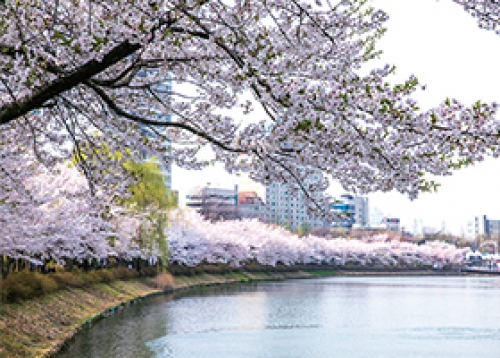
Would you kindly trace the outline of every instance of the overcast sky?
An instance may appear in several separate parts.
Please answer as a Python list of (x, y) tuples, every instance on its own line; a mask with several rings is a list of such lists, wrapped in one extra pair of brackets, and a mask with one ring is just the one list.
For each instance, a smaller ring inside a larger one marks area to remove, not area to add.
[[(417, 94), (416, 98), (423, 109), (434, 107), (447, 97), (456, 98), (469, 105), (479, 99), (487, 102), (500, 101), (500, 36), (478, 28), (474, 19), (452, 1), (420, 0), (372, 0), (373, 5), (386, 11), (390, 18), (387, 24), (388, 31), (377, 47), (383, 51), (382, 62), (397, 65), (397, 74), (394, 80), (402, 80), (413, 74), (419, 78), (420, 82), (427, 85), (426, 91)], [(414, 219), (422, 219), (425, 226), (440, 228), (445, 221), (447, 231), (458, 234), (473, 215), (486, 215), (500, 220), (500, 160), (489, 159), (482, 163), (456, 172), (453, 176), (439, 179), (441, 186), (438, 193), (424, 194), (412, 202), (399, 193), (376, 193), (369, 195), (371, 208), (377, 207), (388, 216), (399, 217), (406, 228), (412, 231)], [(208, 181), (213, 186), (233, 187), (237, 180), (229, 176), (218, 167), (198, 172), (189, 171), (173, 168), (173, 187), (183, 198), (191, 187), (205, 185)], [(335, 184), (331, 189), (332, 195), (340, 195), (343, 191)]]

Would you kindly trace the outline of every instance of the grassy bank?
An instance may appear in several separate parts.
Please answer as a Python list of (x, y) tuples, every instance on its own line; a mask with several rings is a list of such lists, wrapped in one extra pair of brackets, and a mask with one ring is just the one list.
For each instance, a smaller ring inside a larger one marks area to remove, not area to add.
[(327, 267), (315, 269), (287, 271), (281, 270), (259, 272), (255, 271), (250, 272), (202, 273), (179, 275), (175, 276), (172, 281), (165, 277), (163, 282), (157, 278), (146, 277), (97, 283), (83, 287), (70, 287), (27, 300), (22, 300), (2, 305), (0, 316), (0, 357), (39, 357), (48, 356), (57, 351), (61, 345), (87, 324), (111, 313), (115, 310), (147, 296), (164, 293), (158, 287), (171, 286), (176, 291), (199, 287), (243, 282), (323, 277), (338, 275), (423, 275), (445, 274), (444, 272), (425, 270), (333, 270)]
[[(158, 285), (153, 278), (144, 277), (125, 281), (120, 280), (97, 283), (86, 287), (64, 289), (26, 300), (2, 304), (0, 316), (0, 357), (38, 357), (49, 356), (58, 350), (62, 343), (66, 341), (87, 324), (94, 320), (99, 319), (128, 304), (146, 296), (164, 293), (159, 289), (154, 287)], [(233, 272), (225, 274), (208, 274), (204, 273), (190, 276), (175, 276), (173, 285), (174, 290), (183, 290), (196, 287), (242, 282), (314, 277), (314, 274), (298, 271), (297, 272), (267, 273), (249, 273)], [(332, 275), (333, 271), (328, 272)]]
[(91, 318), (108, 309), (112, 309), (129, 301), (161, 291), (153, 287), (151, 279), (143, 278), (126, 281), (116, 281), (108, 283), (100, 283), (84, 288), (74, 288), (58, 291), (39, 297), (14, 303), (3, 304), (0, 316), (1, 356), (10, 357), (33, 357), (42, 356), (52, 348), (78, 331), (83, 324)]

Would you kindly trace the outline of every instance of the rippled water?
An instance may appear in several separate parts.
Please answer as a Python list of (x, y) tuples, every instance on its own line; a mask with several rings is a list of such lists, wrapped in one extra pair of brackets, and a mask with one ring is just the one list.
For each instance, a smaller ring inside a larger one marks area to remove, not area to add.
[(271, 358), (310, 357), (468, 357), (500, 357), (500, 277), (339, 277), (332, 278), (249, 284), (193, 291), (188, 294), (153, 298), (129, 307), (83, 331), (59, 357), (240, 357)]

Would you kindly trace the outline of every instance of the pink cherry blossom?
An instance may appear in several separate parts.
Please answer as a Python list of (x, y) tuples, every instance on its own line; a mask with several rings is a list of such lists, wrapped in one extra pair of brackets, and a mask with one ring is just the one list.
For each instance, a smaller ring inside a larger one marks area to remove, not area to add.
[(451, 244), (435, 241), (420, 245), (395, 240), (384, 234), (376, 235), (359, 240), (338, 238), (328, 239), (311, 236), (301, 238), (281, 227), (273, 226), (254, 220), (230, 221), (213, 223), (204, 220), (194, 211), (186, 210), (182, 212), (182, 219), (175, 221), (169, 232), (169, 249), (171, 262), (188, 266), (195, 266), (205, 261), (209, 263), (221, 263), (239, 267), (254, 259), (261, 264), (274, 266), (279, 263), (287, 265), (304, 264), (330, 264), (342, 266), (349, 262), (364, 265), (376, 265), (393, 266), (401, 264), (411, 265), (460, 264), (469, 248), (460, 249)]
[[(395, 68), (392, 64), (380, 67), (371, 61), (379, 56), (375, 42), (383, 35), (387, 14), (360, 1), (308, 2), (297, 0), (173, 0), (162, 3), (148, 0), (78, 1), (3, 0), (0, 6), (0, 210), (9, 224), (0, 229), (16, 249), (12, 253), (20, 256), (37, 236), (51, 232), (70, 233), (80, 210), (88, 234), (76, 237), (99, 238), (111, 221), (96, 222), (116, 198), (125, 195), (130, 180), (120, 170), (124, 158), (138, 161), (146, 151), (167, 165), (176, 164), (184, 168), (199, 169), (212, 163), (198, 155), (203, 148), (212, 148), (215, 160), (221, 162), (229, 173), (245, 172), (264, 185), (276, 182), (289, 184), (292, 195), (302, 191), (309, 210), (325, 216), (331, 199), (325, 193), (330, 179), (339, 182), (345, 190), (360, 193), (396, 190), (413, 198), (437, 185), (427, 177), (448, 175), (454, 170), (499, 154), (499, 123), (495, 118), (499, 106), (479, 102), (469, 108), (457, 100), (449, 100), (423, 111), (411, 96), (421, 87), (414, 75), (398, 86), (390, 85)], [(37, 185), (47, 185), (33, 178), (50, 173), (76, 158), (89, 190), (77, 193), (61, 192), (56, 186), (35, 195)], [(477, 18), (481, 27), (496, 30), (499, 10), (496, 1), (454, 1)], [(38, 242), (56, 242), (66, 235), (59, 235)], [(108, 153), (122, 153), (121, 159), (102, 154), (105, 147)], [(255, 108), (261, 108), (266, 118), (255, 118)], [(154, 138), (141, 135), (145, 128), (156, 134)], [(101, 249), (93, 251), (86, 246), (87, 255), (100, 255)], [(60, 212), (46, 220), (47, 211), (55, 213)], [(132, 237), (128, 242), (139, 252)], [(318, 180), (307, 180), (317, 174)]]

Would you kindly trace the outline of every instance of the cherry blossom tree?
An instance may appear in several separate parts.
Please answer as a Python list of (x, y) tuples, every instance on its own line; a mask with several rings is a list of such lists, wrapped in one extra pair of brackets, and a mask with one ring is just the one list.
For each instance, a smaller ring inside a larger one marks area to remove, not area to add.
[(274, 266), (278, 264), (291, 265), (310, 264), (314, 265), (325, 264), (343, 266), (349, 263), (365, 266), (381, 266), (392, 267), (400, 265), (416, 266), (429, 265), (461, 264), (469, 248), (458, 249), (453, 245), (444, 242), (434, 241), (419, 245), (392, 239), (387, 235), (373, 235), (360, 239), (349, 240), (342, 238), (328, 239), (312, 236), (300, 237), (278, 226), (273, 226), (254, 220), (231, 221), (212, 223), (203, 219), (199, 214), (189, 209), (174, 215), (181, 216), (171, 227), (169, 235), (170, 239), (169, 244), (170, 259), (172, 263), (188, 266), (195, 266), (204, 262), (213, 264), (221, 263), (239, 267), (251, 261), (256, 261), (261, 264)]
[[(166, 256), (166, 219), (161, 220), (167, 214), (158, 210), (169, 207), (169, 198), (165, 197), (166, 189), (163, 184), (153, 193), (141, 179), (132, 187), (136, 195), (125, 199), (127, 204), (113, 202), (102, 187), (92, 196), (83, 174), (72, 164), (59, 164), (50, 170), (33, 159), (22, 164), (17, 170), (21, 172), (31, 172), (30, 176), (10, 187), (4, 187), (7, 195), (0, 198), (0, 253), (12, 259), (22, 259), (42, 265), (51, 260), (55, 260), (58, 264), (66, 264), (76, 260), (80, 261), (101, 260), (110, 257), (116, 257), (124, 260), (157, 258)], [(150, 175), (162, 176), (159, 170), (153, 163), (144, 163), (134, 167), (136, 172), (140, 169)], [(143, 201), (146, 196), (148, 201), (158, 201), (154, 211), (139, 200), (138, 195)], [(136, 208), (137, 202), (143, 206)], [(10, 168), (13, 173), (16, 168)], [(25, 156), (26, 161), (31, 157)], [(147, 185), (154, 185), (150, 181)]]
[[(111, 250), (106, 239), (115, 232), (110, 221), (105, 219), (102, 214), (102, 206), (103, 200), (99, 195), (93, 196), (88, 195), (89, 190), (84, 176), (75, 168), (71, 168), (63, 164), (57, 165), (53, 170), (49, 170), (36, 161), (23, 163), (18, 167), (17, 171), (30, 171), (32, 176), (25, 178), (11, 187), (5, 187), (8, 196), (0, 197), (1, 202), (0, 209), (0, 245), (2, 255), (6, 255), (12, 258), (22, 258), (41, 265), (52, 258), (60, 263), (74, 259), (83, 260), (104, 258), (108, 256)], [(11, 172), (17, 172), (13, 167)]]
[(499, 30), (500, 20), (500, 5), (497, 1), (493, 0), (452, 0), (456, 3), (462, 6), (464, 10), (471, 14), (473, 17), (477, 18), (479, 27), (484, 29), (489, 30), (495, 31), (495, 33), (500, 34), (500, 28)]
[[(209, 163), (196, 156), (201, 148), (208, 147), (229, 172), (246, 171), (254, 179), (264, 184), (277, 181), (289, 183), (292, 190), (305, 192), (310, 208), (319, 210), (325, 207), (330, 198), (315, 194), (325, 191), (329, 177), (340, 182), (346, 190), (356, 192), (397, 190), (414, 198), (422, 191), (435, 187), (428, 175), (447, 175), (462, 165), (482, 160), (485, 155), (498, 154), (498, 122), (492, 119), (498, 106), (478, 103), (470, 109), (455, 101), (447, 101), (429, 110), (421, 110), (410, 95), (420, 88), (415, 76), (398, 85), (389, 85), (394, 66), (374, 67), (369, 61), (379, 56), (374, 43), (384, 32), (385, 12), (368, 7), (365, 0), (334, 1), (268, 0), (181, 0), (161, 1), (139, 0), (97, 1), (91, 0), (27, 1), (5, 0), (0, 2), (0, 143), (18, 146), (1, 162), (0, 185), (4, 185), (15, 172), (8, 171), (4, 161), (22, 161), (15, 153), (31, 149), (39, 159), (49, 165), (67, 158), (74, 149), (78, 153), (80, 166), (92, 188), (102, 181), (121, 181), (104, 170), (109, 162), (104, 156), (99, 163), (86, 163), (86, 151), (105, 146), (112, 151), (127, 152), (133, 160), (144, 149), (167, 164), (174, 162), (183, 167), (197, 169)], [(167, 98), (159, 95), (157, 89), (167, 77), (174, 83)], [(494, 2), (459, 2), (476, 14), (482, 3), (495, 8)], [(324, 176), (317, 182), (304, 180), (314, 171), (320, 171)], [(251, 115), (258, 107), (267, 115), (259, 122)], [(155, 138), (142, 137), (139, 125), (155, 133)]]

